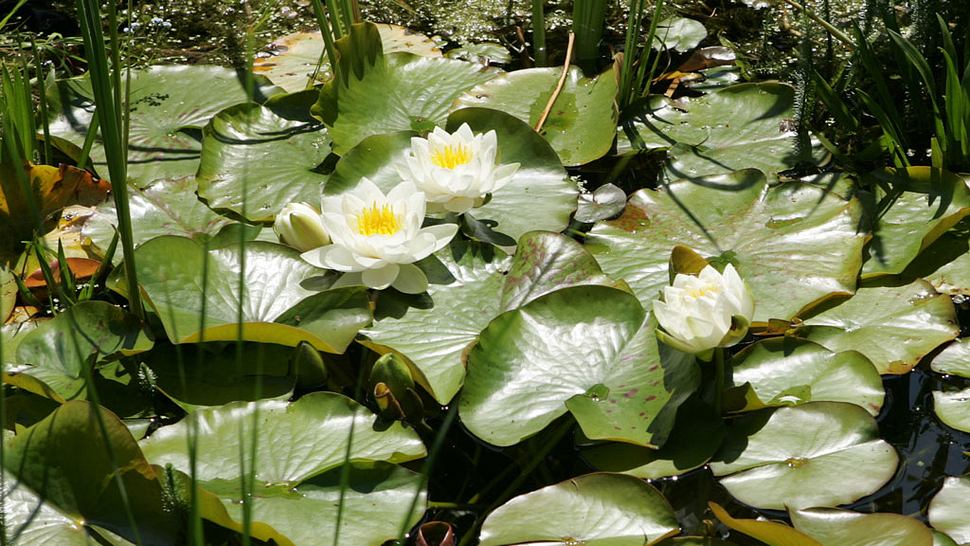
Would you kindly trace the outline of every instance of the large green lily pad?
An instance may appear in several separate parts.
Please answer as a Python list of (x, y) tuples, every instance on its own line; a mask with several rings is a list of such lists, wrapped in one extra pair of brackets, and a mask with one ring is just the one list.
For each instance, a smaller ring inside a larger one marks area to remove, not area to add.
[(598, 284), (616, 287), (616, 282), (603, 275), (595, 261), (579, 244), (557, 233), (535, 231), (522, 236), (514, 258), (510, 261), (489, 247), (456, 243), (437, 253), (455, 280), (447, 285), (430, 284), (428, 292), (432, 305), (426, 308), (416, 307), (408, 309), (405, 315), (384, 317), (362, 332), (369, 340), (362, 343), (382, 353), (392, 350), (407, 358), (418, 372), (418, 379), (440, 403), (447, 404), (461, 386), (465, 374), (464, 353), (493, 318), (502, 312), (516, 308), (542, 295), (569, 286)]
[[(244, 260), (237, 246), (205, 251), (203, 246), (190, 239), (166, 236), (147, 241), (136, 252), (139, 283), (147, 299), (161, 320), (169, 339), (176, 343), (236, 340), (241, 335), (242, 339), (291, 346), (306, 341), (322, 352), (342, 353), (360, 329), (371, 321), (366, 291), (363, 287), (349, 287), (319, 292), (303, 287), (326, 273), (300, 260), (298, 251), (281, 245), (261, 242), (247, 243)], [(245, 297), (239, 294), (239, 274), (244, 264)]]
[(832, 401), (853, 403), (862, 407), (874, 416), (878, 414), (884, 398), (884, 392), (879, 372), (865, 356), (855, 351), (833, 352), (816, 343), (790, 338), (776, 338), (759, 342), (746, 348), (733, 358), (733, 382), (739, 386), (747, 384), (754, 399), (749, 399), (745, 409), (755, 409), (766, 406), (803, 404), (812, 401)]
[[(160, 546), (179, 542), (183, 529), (179, 522), (179, 514), (165, 497), (156, 468), (148, 464), (128, 430), (115, 414), (82, 401), (69, 401), (40, 422), (10, 438), (5, 438), (5, 469), (16, 475), (19, 481), (47, 503), (75, 521), (101, 526), (131, 541)], [(132, 526), (126, 516), (125, 497), (137, 527)], [(102, 435), (96, 412), (100, 412), (107, 436)], [(119, 488), (119, 478), (127, 494), (123, 496)]]
[(940, 345), (955, 338), (959, 333), (953, 304), (948, 296), (938, 294), (926, 281), (919, 280), (905, 286), (860, 288), (855, 296), (837, 306), (805, 320), (805, 326), (799, 329), (799, 335), (837, 352), (853, 350), (862, 353), (872, 361), (881, 374), (889, 373), (894, 374), (906, 373), (924, 356)]
[(199, 194), (212, 208), (230, 210), (252, 221), (271, 221), (287, 203), (302, 201), (317, 205), (326, 176), (315, 170), (331, 152), (329, 134), (319, 125), (281, 117), (272, 106), (248, 103), (234, 106), (220, 112), (212, 118), (203, 130), (202, 157), (198, 172)]
[[(364, 546), (379, 546), (389, 539), (397, 538), (402, 527), (410, 528), (421, 518), (426, 502), (426, 493), (422, 487), (422, 477), (418, 474), (397, 466), (384, 463), (371, 463), (364, 467), (349, 466), (348, 485), (341, 496), (341, 474), (344, 468), (337, 468), (322, 475), (311, 478), (296, 486), (282, 485), (260, 488), (254, 495), (252, 519), (272, 524), (272, 528), (296, 545), (313, 545), (348, 544)], [(243, 519), (238, 484), (234, 482), (221, 482), (217, 485), (207, 484), (208, 489), (219, 496), (232, 519), (240, 523)], [(418, 494), (414, 512), (408, 510)]]
[[(726, 173), (745, 168), (756, 168), (770, 175), (792, 168), (801, 161), (819, 161), (825, 156), (821, 147), (813, 145), (806, 152), (798, 146), (794, 120), (794, 88), (789, 85), (775, 82), (763, 82), (732, 85), (687, 101), (676, 102), (657, 96), (643, 100), (642, 113), (631, 117), (630, 122), (621, 126), (617, 148), (621, 154), (644, 149), (668, 148), (669, 159), (665, 169), (669, 178), (693, 178)], [(626, 132), (631, 123), (635, 136), (631, 139)]]
[(945, 232), (970, 213), (970, 191), (962, 178), (952, 173), (929, 167), (913, 167), (885, 174), (877, 177), (893, 189), (887, 191), (881, 185), (874, 196), (879, 199), (875, 205), (878, 216), (874, 224), (874, 236), (869, 245), (870, 259), (864, 264), (862, 272), (864, 277), (899, 273), (925, 249)]
[(499, 71), (476, 64), (444, 58), (426, 57), (404, 52), (383, 54), (378, 28), (372, 24), (353, 25), (350, 35), (336, 42), (341, 55), (340, 63), (344, 77), (335, 79), (324, 87), (313, 112), (328, 126), (335, 152), (342, 155), (369, 136), (408, 130), (427, 130), (434, 125), (443, 125), (453, 101), (467, 90), (494, 77)]
[(744, 503), (761, 508), (777, 509), (833, 506), (854, 501), (877, 490), (891, 478), (897, 466), (898, 458), (891, 445), (880, 438), (876, 422), (866, 410), (856, 405), (838, 402), (813, 402), (802, 405), (777, 409), (766, 420), (761, 414), (739, 419), (729, 431), (728, 438), (719, 456), (720, 461), (711, 464), (711, 469), (729, 493)]
[[(253, 71), (268, 78), (275, 84), (292, 93), (303, 90), (310, 86), (326, 82), (332, 75), (328, 60), (324, 54), (325, 44), (320, 31), (293, 33), (276, 40), (269, 46), (270, 56), (254, 59)], [(425, 35), (397, 25), (387, 24), (376, 24), (385, 54), (404, 50), (422, 56), (439, 57), (443, 54), (434, 42)], [(317, 67), (322, 55), (323, 61), (318, 72)], [(313, 79), (315, 72), (317, 77)]]
[[(144, 325), (135, 317), (118, 307), (102, 301), (85, 301), (77, 304), (59, 314), (53, 319), (42, 323), (22, 337), (17, 345), (15, 361), (22, 366), (5, 369), (4, 382), (18, 385), (31, 391), (60, 401), (86, 397), (86, 389), (84, 367), (90, 367), (92, 355), (97, 362), (115, 356), (136, 354), (151, 349), (154, 343), (143, 329)], [(21, 377), (22, 374), (39, 381), (44, 385), (24, 384), (30, 379)]]
[(2, 487), (4, 531), (7, 543), (46, 544), (57, 546), (85, 546), (89, 545), (88, 534), (81, 520), (72, 518), (45, 501), (27, 486), (17, 481), (16, 476), (3, 469)]
[(618, 474), (599, 473), (581, 476), (516, 497), (489, 514), (481, 529), (480, 546), (497, 546), (509, 544), (526, 544), (561, 545), (580, 544), (610, 546), (638, 546), (655, 543), (680, 531), (677, 520), (669, 504), (655, 488), (634, 477)]
[(693, 357), (661, 347), (654, 335), (655, 324), (644, 322), (645, 313), (636, 298), (627, 292), (603, 286), (576, 286), (549, 293), (498, 317), (490, 323), (468, 355), (465, 385), (460, 402), (460, 415), (466, 427), (478, 437), (494, 445), (509, 446), (537, 433), (569, 410), (590, 439), (616, 440), (647, 446), (661, 446), (673, 423), (675, 409), (695, 387), (699, 378)]
[(825, 545), (856, 546), (933, 546), (933, 535), (931, 530), (918, 520), (898, 514), (886, 513), (874, 513), (866, 514), (830, 508), (812, 508), (800, 510), (791, 510), (789, 514), (795, 528)]
[(942, 235), (918, 255), (901, 275), (906, 278), (922, 277), (929, 281), (941, 294), (970, 296), (970, 221), (964, 219), (953, 228)]
[(945, 424), (953, 428), (966, 432), (970, 432), (970, 388), (959, 391), (951, 392), (933, 391), (934, 407), (934, 411), (939, 419)]
[[(544, 137), (558, 154), (564, 165), (573, 166), (588, 163), (605, 155), (611, 149), (618, 117), (616, 98), (618, 81), (616, 72), (612, 67), (594, 78), (585, 78), (578, 67), (570, 66), (564, 85), (539, 133)], [(473, 88), (457, 99), (454, 108), (483, 107), (506, 112), (534, 127), (541, 117), (562, 73), (562, 68), (532, 68), (501, 74), (490, 80)]]
[[(248, 101), (249, 97), (237, 72), (229, 68), (199, 65), (168, 65), (132, 70), (130, 96), (131, 112), (128, 139), (128, 180), (146, 182), (161, 178), (172, 178), (194, 175), (199, 163), (201, 146), (198, 138), (191, 134), (202, 128), (212, 116), (231, 105)], [(78, 146), (83, 144), (94, 112), (93, 95), (89, 78), (85, 76), (57, 82), (49, 91), (52, 109), (51, 134), (65, 139)], [(282, 92), (261, 75), (253, 78), (256, 90), (254, 98), (261, 101), (271, 95)], [(104, 175), (107, 171), (104, 150), (98, 137), (91, 151), (92, 165)]]
[[(224, 227), (232, 223), (230, 219), (215, 213), (196, 197), (197, 183), (192, 177), (165, 180), (157, 180), (143, 186), (129, 185), (129, 212), (131, 219), (133, 239), (136, 247), (153, 238), (165, 235), (188, 237), (200, 241), (211, 239)], [(100, 253), (106, 252), (114, 235), (117, 224), (117, 211), (111, 202), (98, 206), (82, 227), (82, 238), (89, 238)], [(122, 245), (118, 244), (112, 260), (116, 266), (124, 257)]]
[(970, 337), (955, 340), (951, 343), (932, 359), (930, 364), (933, 371), (944, 374), (951, 374), (963, 377), (970, 378)]
[(970, 477), (947, 477), (944, 481), (943, 486), (930, 502), (928, 510), (929, 521), (933, 527), (945, 533), (957, 543), (961, 545), (970, 544), (970, 506), (967, 502), (967, 498), (970, 497)]
[(371, 327), (360, 332), (368, 338), (362, 343), (381, 353), (392, 351), (404, 356), (417, 371), (416, 378), (440, 404), (447, 404), (459, 390), (464, 378), (464, 353), (493, 318), (500, 313), (500, 296), (504, 280), (503, 274), (509, 266), (509, 260), (496, 254), (490, 248), (454, 243), (437, 254), (455, 279), (450, 285), (430, 284), (428, 290), (431, 306), (409, 308), (403, 316), (388, 316), (375, 321)]
[(679, 180), (668, 185), (665, 191), (641, 190), (632, 195), (622, 217), (595, 224), (587, 241), (607, 275), (627, 281), (647, 307), (669, 281), (667, 262), (674, 245), (688, 246), (707, 258), (716, 258), (733, 264), (750, 289), (755, 301), (755, 321), (764, 321), (773, 318), (791, 318), (816, 302), (838, 294), (850, 294), (854, 291), (866, 234), (857, 230), (863, 209), (855, 199), (845, 201), (832, 191), (808, 184), (793, 182), (769, 189), (767, 178), (760, 171), (744, 170), (729, 175), (715, 176), (693, 181)]
[[(379, 428), (375, 426), (376, 416), (349, 398), (330, 392), (318, 392), (307, 395), (292, 403), (270, 400), (232, 404), (197, 411), (180, 423), (161, 429), (141, 444), (147, 458), (157, 464), (170, 464), (185, 472), (189, 472), (188, 440), (194, 429), (187, 420), (193, 418), (198, 458), (195, 477), (203, 487), (219, 496), (232, 518), (241, 519), (239, 480), (247, 468), (252, 468), (256, 487), (253, 498), (254, 519), (268, 524), (297, 544), (317, 544), (322, 533), (334, 534), (342, 471), (347, 470), (350, 478), (342, 520), (341, 537), (356, 537), (364, 542), (348, 539), (346, 543), (375, 545), (396, 536), (404, 521), (413, 522), (423, 510), (423, 502), (416, 503), (417, 513), (409, 513), (410, 502), (417, 494), (424, 498), (419, 476), (390, 465), (379, 465), (368, 470), (375, 462), (400, 463), (426, 456), (425, 448), (416, 434), (399, 423)], [(247, 451), (256, 439), (255, 460), (243, 465), (239, 454)], [(344, 469), (343, 464), (360, 463), (366, 467)], [(372, 509), (368, 518), (362, 515)]]

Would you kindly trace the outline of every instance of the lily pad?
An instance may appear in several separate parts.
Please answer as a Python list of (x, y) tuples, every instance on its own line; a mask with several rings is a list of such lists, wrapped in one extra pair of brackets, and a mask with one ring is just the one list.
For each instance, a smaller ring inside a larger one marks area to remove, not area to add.
[[(349, 466), (347, 487), (341, 488), (342, 467), (309, 479), (296, 486), (272, 486), (259, 488), (254, 495), (252, 520), (271, 524), (273, 529), (296, 545), (329, 544), (348, 544), (366, 546), (378, 546), (398, 537), (402, 527), (410, 528), (420, 520), (426, 506), (426, 493), (422, 487), (422, 477), (418, 474), (397, 466), (384, 463), (374, 463), (365, 467)], [(237, 522), (244, 520), (238, 485), (234, 482), (221, 482), (216, 486), (207, 483), (209, 490), (218, 495), (229, 514)], [(418, 496), (414, 511), (408, 512), (417, 494)]]
[(581, 476), (516, 497), (489, 514), (481, 529), (480, 546), (496, 546), (510, 544), (566, 545), (579, 543), (588, 545), (635, 546), (655, 543), (680, 531), (676, 518), (671, 507), (655, 488), (634, 477), (618, 474), (597, 473)]
[(494, 77), (499, 72), (477, 64), (443, 58), (421, 56), (405, 52), (383, 54), (379, 32), (372, 23), (354, 25), (349, 35), (336, 43), (341, 55), (340, 64), (345, 75), (343, 79), (337, 78), (323, 88), (313, 112), (328, 126), (335, 153), (343, 155), (368, 136), (408, 130), (427, 130), (436, 125), (443, 125), (453, 101), (467, 90)]
[(930, 364), (933, 371), (944, 374), (951, 374), (960, 376), (970, 378), (970, 338), (960, 338), (951, 343), (942, 351), (934, 357)]
[[(224, 227), (233, 223), (230, 219), (215, 213), (196, 197), (197, 183), (192, 177), (167, 180), (157, 180), (143, 186), (128, 185), (129, 212), (131, 219), (133, 239), (136, 247), (153, 238), (164, 235), (188, 237), (201, 242), (212, 238)], [(106, 203), (95, 208), (93, 214), (84, 222), (81, 232), (82, 237), (90, 238), (100, 253), (105, 252), (114, 236), (117, 223), (117, 213), (113, 203)], [(117, 266), (123, 259), (123, 251), (120, 244), (116, 248), (112, 261)]]
[[(332, 76), (328, 60), (324, 54), (325, 44), (321, 32), (295, 32), (276, 40), (268, 46), (270, 55), (254, 59), (253, 71), (268, 78), (275, 84), (292, 93), (329, 80)], [(442, 53), (435, 43), (425, 35), (397, 25), (387, 24), (376, 24), (385, 53), (404, 51), (427, 57), (441, 57)], [(323, 60), (315, 81), (313, 77), (322, 55)]]
[(820, 161), (825, 157), (824, 150), (814, 142), (806, 151), (798, 144), (794, 121), (794, 88), (789, 85), (775, 82), (763, 82), (732, 85), (687, 101), (677, 103), (660, 96), (652, 96), (642, 101), (641, 112), (631, 118), (619, 132), (617, 150), (621, 154), (668, 147), (668, 161), (664, 169), (669, 178), (692, 178), (728, 173), (745, 168), (756, 168), (773, 177), (775, 173), (789, 169), (804, 161)]
[[(130, 96), (131, 111), (128, 138), (128, 180), (146, 182), (161, 178), (174, 178), (194, 175), (199, 163), (201, 146), (197, 137), (192, 134), (202, 128), (213, 115), (230, 106), (250, 99), (236, 70), (215, 66), (193, 65), (166, 65), (132, 70)], [(93, 94), (88, 75), (82, 77), (59, 81), (49, 90), (53, 118), (50, 124), (50, 133), (79, 146), (83, 145), (94, 111)], [(263, 76), (254, 76), (255, 98), (260, 101), (283, 90), (273, 87)], [(103, 174), (107, 172), (104, 150), (98, 136), (90, 153), (93, 166)]]
[[(60, 401), (86, 397), (86, 389), (84, 367), (91, 366), (90, 358), (100, 361), (116, 356), (137, 354), (151, 349), (154, 343), (143, 329), (144, 325), (135, 317), (118, 307), (102, 301), (84, 301), (76, 304), (25, 334), (18, 344), (15, 359), (20, 366), (6, 369), (3, 380), (41, 395)], [(43, 386), (34, 384), (28, 385), (23, 382), (31, 380), (18, 376), (25, 375), (42, 382)]]
[(891, 191), (886, 191), (880, 186), (876, 194), (878, 217), (874, 227), (873, 239), (869, 245), (870, 259), (864, 264), (862, 272), (863, 277), (900, 273), (922, 251), (963, 218), (970, 214), (970, 191), (962, 178), (952, 173), (929, 167), (913, 167), (876, 177), (891, 186)]
[(917, 519), (897, 514), (887, 513), (875, 513), (865, 514), (830, 508), (813, 508), (788, 511), (795, 528), (824, 544), (851, 546), (933, 546), (933, 535), (930, 529)]
[(822, 507), (852, 502), (877, 490), (893, 476), (898, 462), (898, 457), (891, 445), (880, 438), (875, 419), (861, 407), (841, 402), (814, 402), (798, 406), (778, 408), (765, 420), (761, 414), (739, 419), (729, 431), (728, 438), (719, 456), (720, 462), (711, 463), (711, 469), (722, 485), (737, 499), (752, 506), (771, 509)]
[(90, 542), (82, 520), (72, 518), (50, 504), (25, 485), (17, 481), (16, 476), (3, 469), (2, 489), (4, 524), (7, 543), (42, 544), (50, 544), (60, 546), (87, 546)]
[(833, 352), (816, 343), (790, 338), (776, 338), (759, 342), (746, 348), (733, 358), (733, 380), (735, 385), (742, 386), (747, 384), (754, 397), (743, 409), (757, 409), (764, 406), (795, 405), (815, 401), (831, 401), (852, 403), (862, 407), (874, 416), (878, 414), (884, 400), (884, 392), (879, 372), (865, 356), (855, 351)]
[[(128, 430), (113, 413), (82, 401), (69, 401), (40, 422), (10, 438), (5, 438), (5, 469), (16, 475), (18, 480), (46, 502), (76, 521), (103, 527), (129, 540), (144, 544), (161, 545), (178, 543), (183, 528), (179, 521), (179, 514), (165, 497), (156, 468), (148, 464)], [(138, 529), (130, 525), (126, 511), (130, 511)], [(97, 424), (100, 420), (105, 425), (106, 437)], [(122, 495), (118, 485), (124, 486), (127, 495)]]
[(672, 17), (659, 22), (657, 28), (652, 47), (657, 50), (664, 49), (686, 52), (698, 46), (707, 36), (707, 32), (703, 24), (695, 20), (681, 17)]
[(220, 112), (212, 118), (203, 130), (202, 157), (198, 172), (199, 194), (212, 208), (230, 210), (252, 221), (271, 221), (283, 206), (291, 202), (318, 203), (322, 187), (328, 176), (315, 170), (331, 152), (329, 134), (320, 125), (281, 117), (272, 107), (249, 103), (234, 106)]
[(948, 296), (938, 294), (927, 282), (919, 280), (908, 285), (897, 287), (876, 287), (860, 288), (855, 296), (837, 306), (805, 320), (805, 326), (798, 329), (799, 335), (837, 352), (855, 350), (869, 358), (881, 374), (899, 374), (908, 372), (924, 356), (940, 345), (955, 338), (959, 333), (953, 304)]
[(939, 419), (945, 424), (953, 428), (966, 432), (970, 432), (970, 388), (961, 391), (951, 392), (933, 391), (934, 407), (934, 411)]
[(945, 533), (957, 543), (961, 545), (970, 544), (970, 505), (966, 502), (970, 492), (970, 477), (947, 477), (944, 481), (943, 486), (930, 502), (928, 510), (929, 521), (933, 527)]
[(409, 308), (403, 316), (388, 316), (375, 321), (371, 327), (360, 332), (367, 337), (363, 344), (381, 353), (392, 351), (404, 356), (418, 372), (415, 379), (423, 385), (440, 404), (447, 404), (459, 390), (464, 378), (464, 353), (493, 318), (500, 313), (500, 299), (504, 280), (503, 273), (509, 268), (509, 260), (487, 248), (454, 243), (438, 253), (454, 280), (447, 285), (431, 284), (428, 289), (431, 306)]
[(636, 298), (627, 292), (603, 286), (576, 286), (552, 292), (499, 316), (490, 323), (468, 355), (466, 379), (459, 410), (465, 426), (478, 437), (494, 445), (509, 446), (537, 433), (568, 410), (574, 415), (587, 438), (615, 440), (646, 446), (661, 446), (671, 428), (676, 407), (693, 391), (699, 378), (693, 357), (661, 347), (654, 335), (655, 324), (644, 324), (645, 313)]
[(586, 241), (607, 275), (628, 281), (646, 307), (669, 282), (668, 263), (671, 250), (675, 245), (688, 246), (707, 258), (732, 263), (746, 282), (755, 300), (755, 321), (793, 317), (814, 303), (837, 294), (850, 294), (854, 291), (866, 234), (856, 231), (863, 211), (855, 199), (847, 201), (815, 185), (793, 182), (770, 189), (765, 175), (753, 169), (696, 180), (678, 180), (667, 185), (665, 191), (641, 190), (633, 194), (622, 216), (616, 219), (595, 224)]
[[(539, 133), (547, 140), (566, 166), (577, 166), (596, 160), (609, 152), (615, 135), (618, 112), (616, 101), (618, 80), (614, 67), (593, 78), (585, 78), (578, 67), (570, 66), (565, 83)], [(501, 74), (490, 80), (471, 89), (456, 100), (454, 108), (482, 107), (505, 112), (534, 127), (541, 117), (561, 77), (562, 68), (532, 68)]]
[[(423, 509), (423, 502), (417, 502), (417, 513), (409, 513), (410, 501), (417, 495), (424, 499), (419, 476), (390, 465), (373, 466), (375, 462), (400, 463), (426, 456), (425, 448), (416, 434), (398, 423), (379, 428), (375, 426), (376, 416), (349, 398), (330, 392), (318, 392), (307, 395), (292, 403), (268, 400), (233, 404), (196, 411), (182, 422), (160, 429), (141, 444), (146, 457), (157, 464), (170, 464), (182, 471), (189, 472), (188, 436), (194, 432), (198, 456), (195, 477), (203, 487), (219, 496), (231, 517), (241, 519), (239, 481), (252, 464), (256, 488), (252, 497), (254, 519), (268, 524), (297, 544), (319, 543), (322, 533), (330, 533), (331, 540), (337, 524), (341, 477), (345, 464), (360, 463), (373, 468), (350, 468), (340, 535), (365, 540), (360, 542), (348, 538), (346, 543), (375, 545), (396, 536), (403, 523), (416, 521)], [(257, 436), (255, 460), (243, 465), (239, 455), (255, 440)], [(257, 415), (259, 429), (253, 429)], [(188, 419), (196, 419), (193, 428)]]
[(922, 277), (932, 284), (937, 291), (944, 294), (970, 296), (970, 223), (965, 219), (957, 224), (954, 228), (942, 235), (918, 255), (901, 275), (905, 278)]
[(710, 501), (709, 505), (714, 515), (723, 523), (731, 529), (757, 539), (768, 546), (823, 546), (821, 543), (793, 528), (775, 521), (734, 518), (716, 503)]
[(163, 393), (187, 411), (216, 406), (237, 401), (249, 401), (266, 398), (289, 399), (296, 384), (296, 375), (293, 366), (294, 349), (278, 345), (247, 343), (242, 346), (243, 358), (237, 360), (236, 348), (226, 348), (220, 342), (209, 345), (195, 344), (179, 347), (164, 345), (157, 347), (143, 359), (152, 372), (155, 386)]
[[(323, 352), (342, 353), (360, 329), (371, 321), (366, 290), (362, 287), (349, 287), (319, 292), (303, 287), (326, 273), (302, 261), (297, 250), (271, 243), (255, 242), (246, 245), (244, 262), (237, 246), (205, 251), (202, 245), (190, 239), (167, 236), (148, 241), (136, 251), (139, 283), (148, 301), (156, 311), (170, 340), (176, 343), (237, 340), (241, 332), (242, 340), (295, 346), (304, 340)], [(245, 296), (239, 294), (240, 268), (244, 266)]]
[(578, 207), (574, 217), (576, 221), (590, 223), (615, 217), (621, 214), (626, 204), (627, 197), (624, 191), (611, 183), (598, 187), (593, 193), (583, 193), (579, 195)]

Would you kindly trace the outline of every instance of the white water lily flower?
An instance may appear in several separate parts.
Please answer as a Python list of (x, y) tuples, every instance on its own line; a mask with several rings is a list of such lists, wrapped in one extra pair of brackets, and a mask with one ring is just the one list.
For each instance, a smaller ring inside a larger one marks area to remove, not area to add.
[(456, 234), (458, 226), (454, 224), (442, 224), (421, 228), (426, 209), (425, 194), (418, 191), (414, 184), (406, 181), (399, 184), (386, 195), (368, 179), (363, 178), (353, 190), (339, 195), (322, 198), (322, 221), (332, 240), (332, 244), (304, 252), (302, 258), (313, 265), (352, 274), (360, 274), (361, 283), (371, 288), (382, 289), (392, 286), (405, 293), (422, 293), (428, 286), (427, 276), (414, 263), (443, 248)]
[(708, 264), (698, 276), (677, 274), (672, 285), (663, 288), (663, 300), (653, 301), (653, 312), (664, 332), (658, 332), (659, 337), (677, 349), (695, 354), (704, 354), (718, 347), (726, 347), (737, 343), (745, 334), (754, 312), (754, 302), (746, 286), (733, 266), (728, 264), (722, 274)]
[(437, 127), (425, 138), (415, 137), (411, 139), (411, 152), (406, 161), (406, 168), (400, 168), (398, 173), (403, 179), (412, 181), (425, 194), (432, 210), (462, 213), (482, 205), (487, 195), (497, 191), (509, 181), (518, 169), (519, 163), (496, 165), (497, 147), (497, 137), (494, 129), (476, 136), (467, 124), (462, 124), (454, 134)]
[(308, 204), (301, 202), (286, 204), (276, 217), (273, 228), (280, 240), (285, 244), (303, 252), (331, 243), (330, 238), (323, 224), (320, 213)]

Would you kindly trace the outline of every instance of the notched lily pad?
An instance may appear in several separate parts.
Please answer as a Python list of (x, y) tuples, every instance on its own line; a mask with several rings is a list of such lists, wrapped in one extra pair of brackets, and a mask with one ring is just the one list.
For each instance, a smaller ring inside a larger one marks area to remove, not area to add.
[(860, 406), (840, 402), (813, 402), (804, 405), (777, 409), (766, 419), (763, 414), (738, 419), (729, 431), (727, 440), (711, 469), (720, 482), (734, 497), (747, 504), (761, 508), (776, 509), (832, 506), (851, 502), (876, 491), (893, 476), (898, 462), (898, 457), (892, 446), (880, 438), (875, 419)]
[(886, 513), (870, 513), (866, 514), (830, 508), (812, 508), (789, 511), (792, 522), (796, 529), (817, 540), (822, 544), (864, 544), (868, 546), (933, 546), (933, 535), (930, 529), (917, 519), (898, 514)]
[(948, 345), (939, 353), (934, 357), (930, 364), (932, 370), (938, 373), (957, 375), (963, 377), (970, 378), (970, 337), (957, 339)]
[(612, 546), (638, 546), (655, 543), (680, 531), (677, 520), (669, 504), (655, 488), (634, 477), (616, 474), (597, 473), (581, 476), (516, 497), (489, 514), (482, 526), (480, 541), (481, 546), (497, 546), (511, 544), (543, 544), (547, 545), (592, 544), (608, 544)]
[(930, 502), (928, 510), (928, 518), (933, 527), (945, 533), (956, 543), (962, 545), (970, 544), (970, 506), (967, 502), (967, 498), (970, 497), (970, 477), (947, 477), (944, 481), (943, 486)]

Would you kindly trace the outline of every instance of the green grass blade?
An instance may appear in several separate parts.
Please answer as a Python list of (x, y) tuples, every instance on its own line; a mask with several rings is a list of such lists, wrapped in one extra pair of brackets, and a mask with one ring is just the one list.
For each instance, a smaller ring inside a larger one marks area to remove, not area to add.
[(545, 21), (544, 0), (532, 0), (532, 20), (533, 42), (535, 65), (539, 67), (547, 66), (547, 58), (545, 28), (546, 24)]
[(576, 37), (575, 42), (575, 62), (588, 74), (595, 72), (597, 63), (599, 59), (599, 45), (604, 29), (607, 4), (606, 0), (575, 0), (573, 7), (573, 31)]

